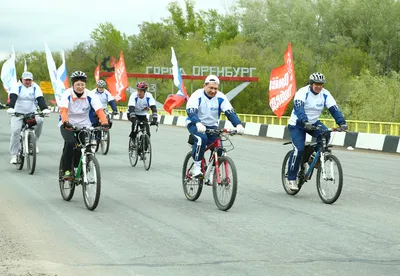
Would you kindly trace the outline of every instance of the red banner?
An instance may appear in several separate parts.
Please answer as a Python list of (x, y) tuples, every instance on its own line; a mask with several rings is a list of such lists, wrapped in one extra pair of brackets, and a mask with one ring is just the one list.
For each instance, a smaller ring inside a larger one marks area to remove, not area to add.
[(113, 96), (117, 102), (120, 101), (126, 101), (126, 88), (128, 88), (129, 84), (127, 75), (126, 68), (122, 51), (120, 53), (120, 57), (119, 61), (115, 64), (114, 70), (114, 75), (106, 79), (107, 84), (110, 92)]
[(273, 69), (270, 76), (269, 95), (269, 104), (272, 110), (276, 115), (279, 119), (284, 113), (288, 105), (292, 99), (296, 91), (296, 83), (291, 43), (289, 43), (286, 51), (284, 55), (285, 65)]
[(100, 79), (100, 62), (98, 62), (98, 66), (95, 68), (94, 75), (96, 82), (97, 83)]

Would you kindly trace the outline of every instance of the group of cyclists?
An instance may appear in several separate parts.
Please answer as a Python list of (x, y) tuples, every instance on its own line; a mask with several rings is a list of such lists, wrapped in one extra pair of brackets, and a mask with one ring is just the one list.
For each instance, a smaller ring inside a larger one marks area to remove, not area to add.
[[(91, 91), (86, 88), (87, 76), (83, 71), (74, 71), (70, 77), (72, 86), (63, 93), (62, 98), (59, 104), (60, 119), (59, 123), (61, 135), (64, 140), (64, 147), (62, 151), (64, 179), (69, 179), (71, 176), (73, 155), (81, 152), (74, 153), (75, 139), (74, 128), (100, 126), (107, 131), (111, 126), (110, 121), (105, 111), (110, 104), (114, 114), (118, 114), (116, 103), (110, 92), (106, 90), (106, 82), (102, 80), (97, 81), (97, 88)], [(290, 117), (288, 126), (293, 143), (293, 150), (289, 160), (289, 168), (288, 177), (289, 185), (292, 190), (298, 190), (296, 178), (304, 151), (306, 132), (319, 140), (321, 131), (328, 128), (318, 119), (325, 106), (343, 131), (348, 129), (347, 124), (335, 100), (328, 90), (323, 87), (326, 82), (325, 76), (317, 72), (310, 75), (308, 84), (297, 91), (294, 98), (294, 107)], [(192, 150), (192, 155), (194, 162), (191, 172), (193, 177), (202, 177), (201, 162), (206, 147), (214, 142), (217, 136), (206, 132), (207, 129), (216, 129), (222, 111), (235, 128), (238, 134), (244, 134), (245, 129), (225, 94), (219, 91), (220, 79), (214, 75), (210, 75), (205, 78), (203, 87), (193, 92), (186, 104), (187, 119), (186, 127), (194, 139)], [(24, 71), (19, 83), (12, 88), (10, 92), (9, 114), (35, 112), (38, 106), (43, 113), (50, 113), (40, 88), (33, 80), (33, 73)], [(148, 121), (147, 116), (151, 109), (150, 124), (157, 124), (158, 118), (156, 104), (152, 94), (147, 92), (148, 86), (146, 82), (141, 81), (136, 84), (136, 92), (131, 94), (128, 104), (128, 117), (132, 124), (129, 136), (135, 138), (138, 131), (138, 122)], [(11, 121), (10, 153), (11, 157), (10, 163), (16, 164), (16, 155), (19, 149), (19, 138), (22, 122), (20, 118), (12, 116)], [(42, 119), (37, 117), (36, 138), (39, 139), (42, 128)], [(145, 123), (146, 131), (150, 135), (149, 125)], [(319, 130), (314, 130), (317, 125)]]

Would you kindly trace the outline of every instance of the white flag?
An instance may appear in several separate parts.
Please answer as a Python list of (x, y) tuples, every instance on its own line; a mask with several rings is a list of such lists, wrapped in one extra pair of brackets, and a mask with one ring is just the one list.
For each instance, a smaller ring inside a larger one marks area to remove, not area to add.
[(11, 87), (17, 83), (16, 69), (15, 66), (15, 55), (14, 48), (12, 48), (12, 52), (11, 56), (3, 65), (1, 71), (1, 80), (5, 89), (7, 93), (10, 93)]
[(58, 85), (57, 84), (57, 69), (53, 58), (50, 50), (46, 42), (45, 43), (45, 49), (47, 64), (49, 72), (50, 78), (54, 92), (55, 99), (57, 103), (58, 106), (59, 104), (60, 98), (61, 94), (60, 96), (61, 89), (57, 89)]

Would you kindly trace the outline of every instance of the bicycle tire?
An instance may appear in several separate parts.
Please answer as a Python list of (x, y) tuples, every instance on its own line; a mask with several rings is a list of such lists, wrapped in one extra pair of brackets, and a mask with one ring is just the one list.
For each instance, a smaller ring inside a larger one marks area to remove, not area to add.
[(149, 170), (151, 165), (152, 157), (152, 151), (150, 137), (146, 134), (141, 136), (142, 141), (141, 143), (141, 147), (142, 157), (144, 165), (145, 170)]
[[(99, 202), (101, 191), (101, 181), (100, 166), (97, 159), (94, 154), (88, 154), (86, 157), (86, 170), (87, 171), (83, 172), (86, 176), (88, 183), (82, 183), (82, 189), (84, 201), (86, 208), (91, 211), (95, 210), (97, 207)], [(88, 174), (93, 169), (95, 170), (94, 174), (93, 174), (95, 179), (93, 179), (89, 178)], [(94, 192), (94, 196), (93, 200), (89, 200), (89, 190), (91, 190), (91, 192)], [(95, 185), (95, 187), (92, 187), (88, 185)], [(92, 165), (93, 163), (93, 167), (91, 167)]]
[[(75, 189), (75, 185), (73, 180), (71, 180), (65, 181), (63, 178), (64, 173), (62, 167), (62, 155), (61, 157), (59, 167), (59, 187), (62, 198), (66, 201), (70, 201), (73, 197)], [(69, 186), (68, 189), (65, 189), (65, 185), (67, 184)]]
[(322, 188), (321, 186), (322, 174), (322, 170), (321, 165), (318, 169), (316, 182), (318, 194), (321, 200), (326, 204), (332, 204), (337, 201), (341, 194), (343, 185), (343, 172), (341, 164), (339, 160), (336, 156), (330, 154), (326, 156), (326, 161), (332, 161), (336, 163), (338, 170), (338, 175), (339, 173), (337, 188), (335, 192), (333, 197), (329, 198), (328, 198), (323, 194), (325, 193)]
[[(194, 163), (194, 161), (192, 157), (192, 152), (188, 152), (186, 156), (183, 163), (182, 174), (182, 180), (183, 190), (186, 198), (191, 201), (196, 201), (200, 196), (202, 192), (203, 186), (203, 180), (198, 178), (197, 179), (193, 178), (189, 178), (188, 175), (190, 175), (190, 170), (192, 167)], [(196, 187), (197, 185), (197, 188), (194, 193), (191, 193), (193, 188)], [(195, 183), (188, 184), (189, 181)], [(188, 190), (188, 185), (192, 186)]]
[[(28, 132), (28, 149), (26, 149), (26, 157), (28, 173), (32, 175), (35, 171), (36, 163), (36, 155), (37, 157), (36, 148), (36, 140), (35, 136), (32, 132)], [(32, 157), (32, 161), (31, 159)]]
[(131, 166), (134, 167), (135, 167), (138, 161), (138, 155), (137, 146), (135, 142), (133, 141), (135, 140), (131, 138), (129, 139), (128, 154)]
[(291, 190), (289, 186), (288, 185), (288, 179), (287, 181), (288, 173), (288, 163), (290, 156), (290, 155), (293, 150), (290, 150), (285, 156), (283, 160), (282, 166), (281, 175), (282, 184), (284, 189), (287, 194), (293, 196), (297, 194), (300, 190), (302, 186), (303, 183), (298, 183), (298, 190)]
[[(228, 211), (232, 207), (234, 203), (236, 198), (238, 185), (237, 170), (233, 160), (229, 156), (218, 157), (220, 177), (221, 183), (217, 183), (217, 177), (216, 168), (214, 173), (213, 188), (213, 195), (215, 203), (220, 210), (224, 211)], [(222, 203), (222, 199), (220, 195), (219, 191), (225, 192), (230, 190), (231, 194), (229, 198), (226, 203)], [(229, 172), (231, 172), (232, 176), (223, 175), (225, 171), (224, 166), (225, 163), (228, 163), (229, 167), (230, 167)]]
[[(110, 142), (110, 134), (109, 130), (105, 131), (102, 131), (102, 139), (100, 141), (102, 154), (106, 156), (109, 150)], [(103, 138), (105, 135), (107, 138), (104, 142)]]
[(23, 169), (25, 156), (24, 153), (24, 148), (22, 140), (22, 136), (20, 139), (20, 148), (18, 153), (19, 161), (20, 161), (18, 165), (17, 163), (17, 168), (18, 170), (22, 170)]

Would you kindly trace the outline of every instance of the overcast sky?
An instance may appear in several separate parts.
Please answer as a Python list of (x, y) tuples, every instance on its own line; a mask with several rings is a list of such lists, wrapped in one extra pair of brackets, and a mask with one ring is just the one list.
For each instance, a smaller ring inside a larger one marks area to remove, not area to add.
[[(2, 6), (0, 20), (0, 60), (8, 57), (13, 45), (16, 52), (44, 51), (44, 41), (46, 40), (52, 52), (70, 49), (76, 44), (90, 39), (90, 32), (100, 24), (109, 21), (119, 30), (128, 35), (139, 33), (138, 25), (144, 21), (157, 22), (169, 16), (167, 5), (171, 0), (57, 0), (16, 0), (8, 1), (6, 6)], [(236, 0), (197, 0), (195, 6), (196, 11), (214, 8), (224, 14), (234, 4)], [(177, 0), (183, 9), (185, 0)]]

